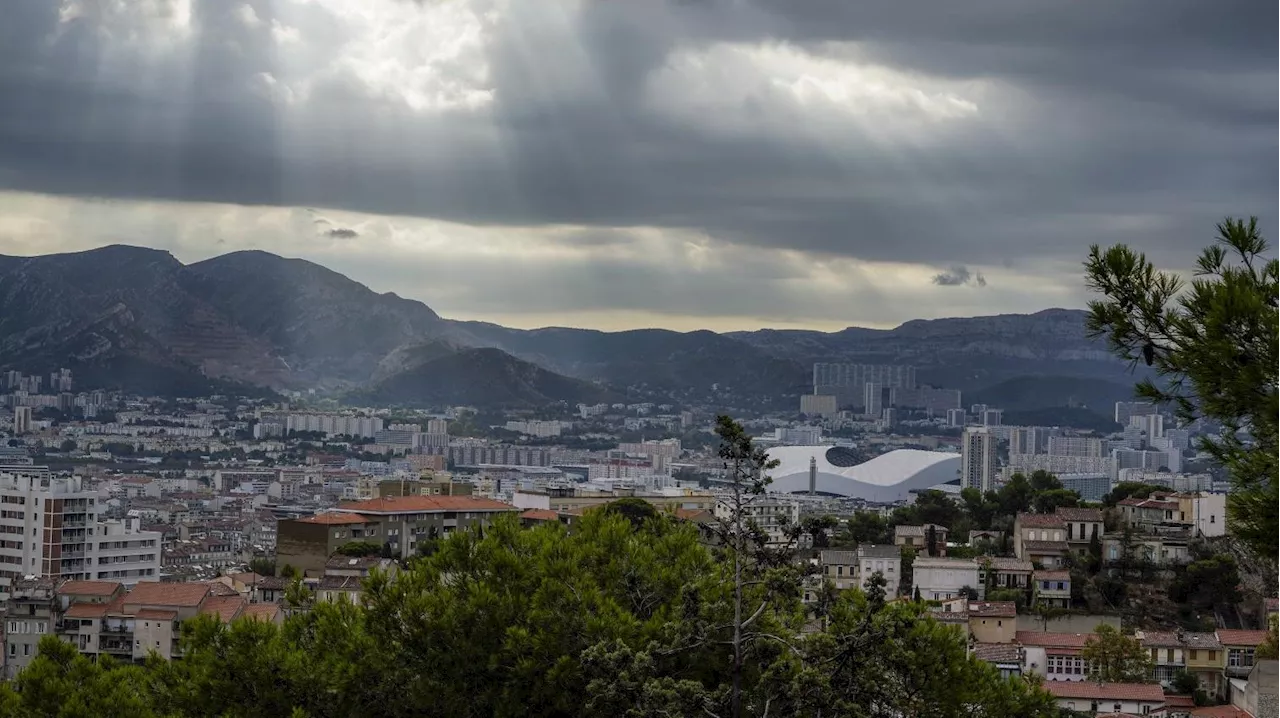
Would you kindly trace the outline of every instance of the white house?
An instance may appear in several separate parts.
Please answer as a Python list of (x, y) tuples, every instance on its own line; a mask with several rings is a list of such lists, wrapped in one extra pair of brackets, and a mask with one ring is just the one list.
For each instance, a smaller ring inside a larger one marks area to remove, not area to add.
[(1044, 683), (1042, 687), (1054, 697), (1059, 708), (1085, 713), (1104, 714), (1147, 715), (1161, 712), (1165, 702), (1163, 689), (1157, 684), (1074, 682), (1057, 681)]
[(973, 588), (982, 594), (982, 585), (978, 577), (978, 566), (970, 559), (916, 557), (912, 565), (913, 577), (912, 589), (913, 595), (918, 591), (922, 600), (942, 600), (960, 595), (960, 590), (966, 587)]

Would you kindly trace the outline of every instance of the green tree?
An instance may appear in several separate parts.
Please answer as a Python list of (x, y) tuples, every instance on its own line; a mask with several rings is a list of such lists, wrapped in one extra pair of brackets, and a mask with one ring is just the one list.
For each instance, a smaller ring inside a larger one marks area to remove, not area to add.
[(1157, 485), (1135, 482), (1120, 482), (1113, 486), (1112, 490), (1103, 497), (1103, 504), (1108, 507), (1113, 507), (1126, 498), (1146, 498), (1159, 488)]
[(69, 643), (47, 634), (39, 642), (37, 655), (13, 682), (0, 686), (0, 714), (22, 718), (53, 716), (69, 718), (108, 718), (138, 716), (144, 718), (158, 715), (151, 705), (147, 672), (139, 667), (120, 664), (107, 655), (96, 661), (90, 660)]
[(649, 502), (637, 497), (624, 497), (608, 503), (604, 505), (603, 509), (608, 512), (615, 513), (626, 518), (636, 527), (640, 527), (644, 522), (655, 518), (658, 514), (657, 509)]
[(1176, 602), (1183, 603), (1202, 610), (1212, 609), (1215, 605), (1239, 603), (1241, 597), (1239, 592), (1240, 576), (1238, 567), (1234, 558), (1226, 553), (1205, 559), (1194, 561), (1176, 574), (1169, 590), (1169, 597)]
[(382, 545), (376, 542), (364, 541), (353, 541), (342, 545), (334, 552), (343, 556), (360, 557), (375, 556), (379, 555), (382, 550)]
[(1268, 634), (1266, 639), (1257, 648), (1255, 654), (1256, 659), (1261, 660), (1273, 660), (1280, 657), (1278, 634), (1278, 618), (1276, 614), (1271, 614), (1268, 619)]
[(1063, 489), (1051, 489), (1035, 493), (1033, 500), (1033, 507), (1036, 513), (1045, 514), (1052, 514), (1059, 508), (1080, 506), (1080, 495), (1075, 491)]
[(999, 490), (996, 494), (996, 500), (999, 507), (999, 514), (1006, 516), (1014, 516), (1019, 513), (1027, 512), (1031, 507), (1034, 491), (1028, 478), (1020, 473), (1015, 473), (1010, 478)]
[(276, 571), (276, 560), (266, 557), (255, 557), (249, 561), (248, 567), (250, 571), (261, 576), (274, 576)]
[(60, 445), (60, 452), (67, 453), (77, 450), (77, 442), (73, 439), (64, 439)]
[(844, 536), (848, 541), (858, 544), (890, 544), (893, 540), (891, 527), (886, 519), (878, 513), (870, 511), (857, 511), (846, 521)]
[(1174, 675), (1170, 685), (1171, 689), (1176, 693), (1190, 695), (1194, 694), (1199, 688), (1199, 680), (1195, 675), (1187, 671), (1183, 670), (1178, 672)]
[(1258, 229), (1256, 217), (1247, 221), (1229, 218), (1217, 225), (1218, 240), (1201, 254), (1190, 286), (1173, 273), (1157, 271), (1146, 257), (1121, 244), (1104, 250), (1094, 245), (1085, 264), (1087, 285), (1105, 298), (1091, 302), (1087, 324), (1090, 336), (1106, 336), (1114, 353), (1136, 365), (1139, 361), (1154, 369), (1162, 384), (1146, 379), (1136, 386), (1139, 397), (1173, 406), (1181, 420), (1190, 421), (1203, 416), (1221, 422), (1223, 429), (1217, 437), (1202, 436), (1199, 445), (1225, 467), (1234, 485), (1228, 497), (1228, 517), (1233, 532), (1259, 555), (1275, 561), (1278, 552), (1280, 488), (1278, 473), (1280, 402), (1277, 392), (1280, 315), (1277, 311), (1280, 263), (1266, 257), (1268, 245)]
[(1088, 665), (1091, 679), (1101, 682), (1116, 682), (1137, 683), (1150, 682), (1154, 666), (1148, 652), (1135, 637), (1124, 634), (1110, 624), (1099, 624), (1095, 629), (1095, 635), (1086, 640), (1081, 655)]
[(831, 541), (831, 531), (839, 525), (839, 521), (833, 516), (827, 515), (822, 517), (813, 516), (805, 518), (801, 524), (803, 532), (811, 537), (812, 545), (815, 549), (829, 548)]

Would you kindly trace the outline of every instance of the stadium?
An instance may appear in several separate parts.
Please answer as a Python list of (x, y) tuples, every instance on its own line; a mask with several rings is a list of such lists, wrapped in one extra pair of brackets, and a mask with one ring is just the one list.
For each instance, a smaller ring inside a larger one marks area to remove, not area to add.
[[(912, 499), (911, 492), (924, 490), (957, 480), (961, 461), (960, 454), (906, 449), (892, 451), (861, 463), (854, 452), (843, 447), (821, 446), (785, 446), (769, 449), (769, 458), (779, 460), (779, 465), (768, 473), (773, 479), (768, 489), (771, 493), (807, 493), (812, 489), (819, 494), (858, 498), (869, 502), (887, 503)], [(811, 459), (814, 465), (811, 488)]]

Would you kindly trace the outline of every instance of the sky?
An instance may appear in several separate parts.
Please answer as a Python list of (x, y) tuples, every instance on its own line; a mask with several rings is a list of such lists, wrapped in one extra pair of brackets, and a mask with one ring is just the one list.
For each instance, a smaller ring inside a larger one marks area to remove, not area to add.
[(888, 327), (912, 319), (1022, 312), (1086, 304), (1081, 265), (1091, 244), (1129, 243), (1171, 270), (1188, 269), (1222, 217), (1257, 215), (1268, 238), (1277, 236), (1277, 5), (1255, 0), (931, 0), (123, 0), (6, 0), (0, 51), (0, 254), (35, 255), (123, 243), (167, 249), (184, 263), (247, 248), (317, 261), (373, 288), (423, 300), (443, 316), (528, 326), (708, 329)]

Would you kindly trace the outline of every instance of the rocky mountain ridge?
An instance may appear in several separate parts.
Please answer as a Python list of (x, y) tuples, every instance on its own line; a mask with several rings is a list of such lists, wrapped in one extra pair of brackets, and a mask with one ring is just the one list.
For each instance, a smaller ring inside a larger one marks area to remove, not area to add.
[(424, 303), (374, 290), (317, 264), (258, 251), (237, 252), (185, 265), (167, 252), (122, 244), (82, 252), (31, 257), (0, 256), (0, 367), (35, 372), (68, 365), (86, 382), (165, 392), (175, 383), (196, 391), (221, 380), (280, 389), (316, 388), (390, 399), (388, 386), (423, 397), (459, 397), (441, 386), (469, 386), (495, 403), (520, 403), (599, 396), (721, 402), (737, 407), (759, 402), (790, 406), (810, 385), (813, 361), (913, 363), (922, 382), (972, 391), (1020, 376), (1060, 376), (1127, 384), (1126, 367), (1085, 336), (1081, 310), (1050, 309), (1037, 314), (911, 321), (888, 331), (853, 327), (837, 332), (766, 330), (718, 334), (710, 331), (678, 332), (656, 329), (612, 332), (556, 327), (528, 330), (444, 319)]

